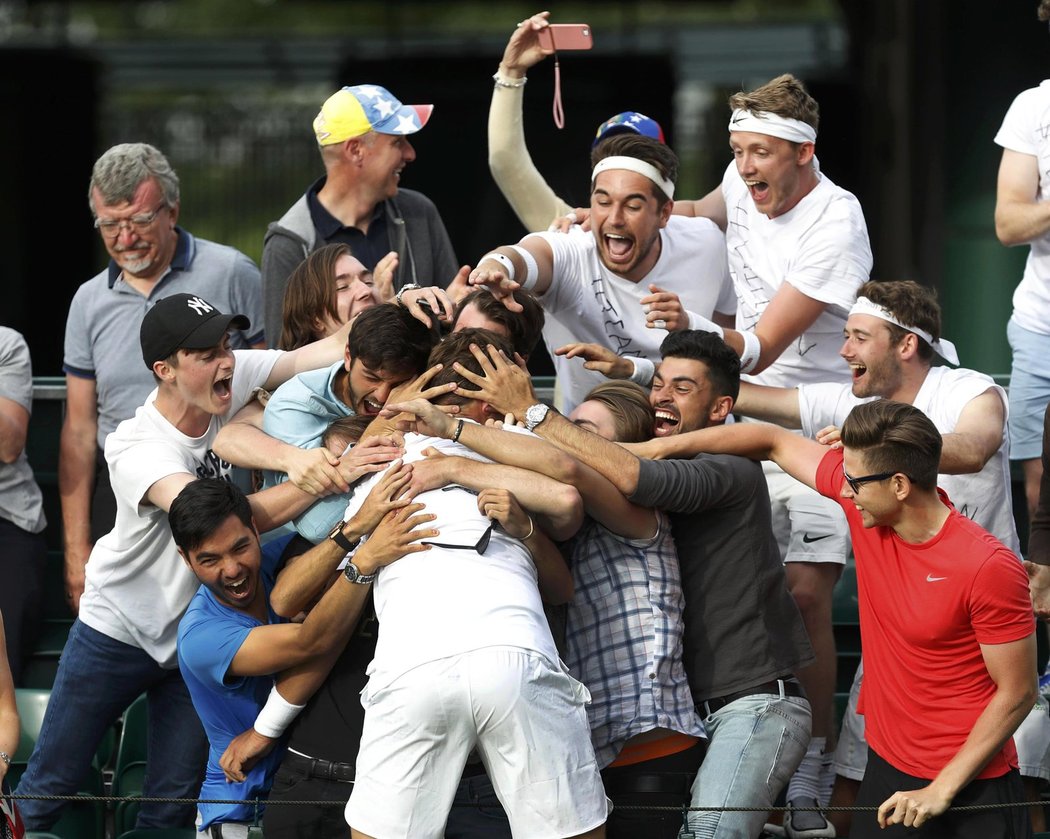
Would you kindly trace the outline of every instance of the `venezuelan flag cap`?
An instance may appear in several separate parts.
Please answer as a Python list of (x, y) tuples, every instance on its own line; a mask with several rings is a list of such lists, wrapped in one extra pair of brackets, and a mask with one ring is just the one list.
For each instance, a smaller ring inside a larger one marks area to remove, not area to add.
[(404, 105), (386, 89), (381, 86), (366, 84), (342, 88), (325, 101), (313, 123), (313, 128), (319, 145), (324, 146), (339, 143), (372, 131), (385, 134), (405, 135), (417, 132), (427, 123), (434, 105)]
[(637, 112), (623, 112), (608, 119), (599, 126), (592, 147), (607, 137), (623, 133), (635, 133), (655, 139), (661, 143), (665, 143), (664, 133), (659, 123), (651, 118)]

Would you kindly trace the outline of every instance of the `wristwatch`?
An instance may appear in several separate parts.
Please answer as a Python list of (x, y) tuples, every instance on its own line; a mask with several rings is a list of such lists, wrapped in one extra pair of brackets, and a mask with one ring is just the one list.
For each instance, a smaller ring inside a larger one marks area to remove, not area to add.
[(370, 574), (362, 574), (353, 562), (348, 562), (344, 569), (344, 576), (349, 582), (357, 584), (368, 584), (374, 581), (378, 572), (374, 572)]
[(550, 410), (549, 406), (542, 403), (538, 403), (527, 408), (524, 415), (525, 427), (531, 432), (545, 420)]
[(360, 542), (360, 538), (352, 542), (344, 535), (343, 530), (349, 522), (349, 520), (345, 520), (338, 523), (326, 537), (331, 540), (347, 553), (352, 552)]

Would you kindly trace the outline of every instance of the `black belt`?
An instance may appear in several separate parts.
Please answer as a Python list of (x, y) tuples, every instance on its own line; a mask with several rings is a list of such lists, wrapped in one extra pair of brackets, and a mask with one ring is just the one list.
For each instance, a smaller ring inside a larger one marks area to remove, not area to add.
[(697, 704), (697, 710), (708, 716), (736, 700), (750, 696), (770, 694), (798, 698), (806, 698), (806, 694), (800, 683), (794, 679), (778, 679), (719, 697), (712, 698)]
[(678, 796), (686, 799), (689, 797), (692, 784), (695, 778), (694, 774), (670, 773), (625, 775), (619, 776), (610, 774), (602, 776), (606, 794), (611, 797), (637, 795), (651, 795), (658, 794)]
[(353, 783), (355, 779), (355, 767), (351, 764), (334, 762), (305, 756), (289, 750), (283, 758), (283, 763), (292, 769), (298, 770), (309, 777), (348, 783)]

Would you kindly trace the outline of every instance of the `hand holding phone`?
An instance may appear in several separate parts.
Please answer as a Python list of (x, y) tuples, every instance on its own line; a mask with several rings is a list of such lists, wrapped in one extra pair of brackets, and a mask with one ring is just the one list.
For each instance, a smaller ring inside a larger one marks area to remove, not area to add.
[(546, 50), (562, 51), (575, 50), (590, 50), (593, 46), (591, 28), (586, 24), (551, 24), (538, 32), (538, 40), (541, 47)]

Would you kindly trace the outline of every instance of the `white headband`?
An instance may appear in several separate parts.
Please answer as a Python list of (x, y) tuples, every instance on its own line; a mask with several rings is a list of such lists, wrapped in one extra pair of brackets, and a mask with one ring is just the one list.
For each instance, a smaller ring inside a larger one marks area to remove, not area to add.
[(667, 197), (673, 200), (675, 184), (662, 176), (657, 168), (647, 162), (634, 157), (620, 156), (612, 156), (604, 158), (596, 164), (592, 172), (592, 185), (598, 174), (607, 170), (629, 170), (644, 176), (656, 184)]
[(952, 364), (958, 366), (960, 362), (954, 344), (946, 339), (935, 341), (930, 333), (916, 327), (907, 325), (898, 320), (889, 310), (873, 302), (866, 297), (860, 296), (856, 301), (848, 314), (859, 314), (872, 316), (897, 326), (920, 337), (928, 343), (937, 354)]
[(754, 112), (743, 109), (735, 109), (732, 114), (728, 127), (729, 132), (740, 131), (759, 133), (798, 143), (806, 142), (815, 143), (818, 134), (811, 125), (793, 118), (786, 118), (771, 112)]

